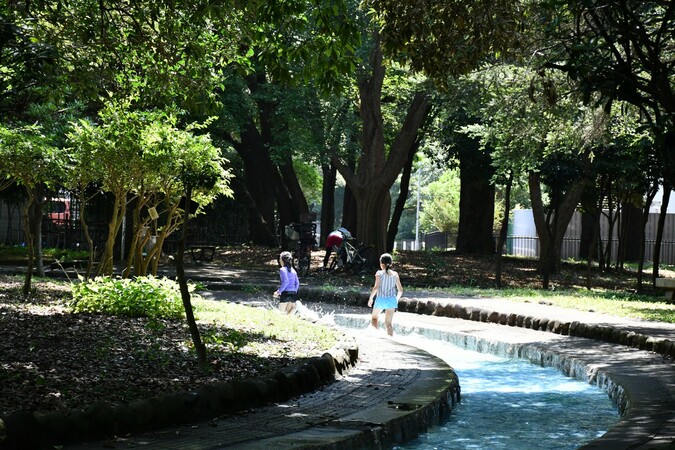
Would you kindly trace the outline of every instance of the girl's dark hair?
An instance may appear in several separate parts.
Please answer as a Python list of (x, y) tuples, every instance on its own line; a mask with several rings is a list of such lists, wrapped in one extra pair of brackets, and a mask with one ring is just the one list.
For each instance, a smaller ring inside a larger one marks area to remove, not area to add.
[(385, 265), (385, 271), (387, 274), (393, 262), (393, 260), (392, 256), (388, 253), (385, 253), (381, 255), (379, 260), (380, 262), (381, 263)]
[(285, 251), (280, 254), (280, 259), (282, 263), (282, 265), (286, 267), (287, 271), (291, 272), (292, 264), (292, 255), (289, 251)]

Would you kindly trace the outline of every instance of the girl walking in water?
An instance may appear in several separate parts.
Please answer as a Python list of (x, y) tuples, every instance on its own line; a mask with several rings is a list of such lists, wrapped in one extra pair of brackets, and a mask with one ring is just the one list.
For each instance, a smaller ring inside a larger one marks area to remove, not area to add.
[(398, 273), (390, 269), (393, 262), (392, 255), (385, 253), (381, 255), (379, 260), (380, 268), (375, 275), (375, 283), (371, 291), (368, 303), (368, 306), (373, 308), (371, 319), (371, 323), (374, 328), (378, 330), (378, 319), (381, 311), (385, 311), (385, 324), (388, 336), (393, 336), (393, 327), (392, 323), (394, 314), (398, 306), (398, 302), (403, 294), (403, 290)]
[(279, 298), (279, 309), (287, 314), (290, 314), (294, 312), (296, 308), (296, 297), (299, 286), (299, 281), (296, 271), (292, 266), (292, 253), (285, 251), (281, 253), (279, 258), (280, 262), (280, 286), (273, 296)]

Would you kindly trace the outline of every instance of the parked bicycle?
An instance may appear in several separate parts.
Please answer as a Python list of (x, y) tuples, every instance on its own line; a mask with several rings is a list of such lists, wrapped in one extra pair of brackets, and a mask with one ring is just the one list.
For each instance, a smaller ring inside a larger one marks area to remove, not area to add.
[(330, 263), (327, 269), (331, 271), (342, 270), (349, 271), (355, 274), (363, 273), (368, 267), (368, 257), (374, 246), (359, 242), (354, 245), (349, 240), (345, 239), (340, 247), (333, 247), (334, 254)]
[(303, 277), (308, 275), (311, 263), (311, 253), (316, 245), (315, 232), (316, 234), (316, 224), (312, 222), (305, 222), (303, 223), (293, 223), (288, 226), (286, 230), (287, 236), (290, 240), (296, 241), (293, 264), (296, 269), (299, 276)]

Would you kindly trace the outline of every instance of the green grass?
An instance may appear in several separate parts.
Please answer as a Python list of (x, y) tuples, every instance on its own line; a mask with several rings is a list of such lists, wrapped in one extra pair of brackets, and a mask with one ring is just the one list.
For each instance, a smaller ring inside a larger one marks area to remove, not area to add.
[(466, 297), (501, 298), (516, 302), (528, 302), (532, 303), (544, 301), (555, 306), (583, 311), (590, 311), (635, 319), (675, 323), (675, 304), (666, 303), (663, 299), (647, 296), (609, 291), (578, 289), (580, 290), (552, 290), (548, 291), (537, 289), (484, 289), (465, 287), (453, 287), (438, 289), (448, 295)]
[[(323, 326), (313, 324), (294, 316), (287, 316), (275, 310), (247, 306), (228, 302), (200, 299), (193, 302), (196, 317), (201, 322), (205, 322), (238, 330), (244, 333), (259, 333), (263, 339), (247, 343), (259, 352), (264, 353), (265, 349), (265, 339), (296, 342), (303, 348), (315, 348), (317, 352), (323, 352), (335, 346), (339, 338), (338, 334), (334, 329)], [(232, 340), (236, 340), (237, 336), (231, 336)], [(212, 337), (210, 339), (217, 339), (220, 337)], [(235, 341), (232, 345), (239, 345)]]
[[(54, 248), (43, 248), (43, 255), (45, 259), (57, 259), (61, 261), (70, 261), (82, 259), (86, 259), (88, 256), (88, 252), (83, 250), (60, 249)], [(25, 247), (19, 246), (14, 246), (0, 245), (0, 260), (21, 260), (26, 259), (27, 256)]]
[[(208, 300), (194, 296), (192, 300), (193, 307), (205, 344), (210, 348), (217, 348), (254, 355), (262, 358), (283, 356), (291, 358), (313, 356), (317, 356), (336, 346), (342, 335), (333, 328), (314, 324), (295, 316), (288, 316), (275, 309), (268, 309), (221, 301)], [(40, 294), (44, 300), (43, 307), (48, 309), (51, 304), (59, 304), (70, 301), (70, 294), (65, 297), (61, 294), (70, 290), (67, 281), (35, 277), (34, 291)], [(0, 300), (20, 295), (17, 287), (24, 281), (22, 276), (2, 276), (0, 282)], [(162, 327), (160, 322), (150, 321), (148, 327)], [(9, 287), (10, 283), (17, 286)]]

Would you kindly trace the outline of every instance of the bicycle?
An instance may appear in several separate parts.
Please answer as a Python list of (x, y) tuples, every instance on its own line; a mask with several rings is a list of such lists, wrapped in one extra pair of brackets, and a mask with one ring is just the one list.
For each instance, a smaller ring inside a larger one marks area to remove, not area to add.
[(333, 246), (334, 256), (328, 267), (328, 270), (333, 271), (341, 269), (348, 270), (355, 274), (361, 274), (368, 266), (368, 254), (374, 246), (359, 242), (357, 248), (348, 241), (350, 240), (345, 239), (340, 247)]
[(316, 244), (315, 236), (316, 228), (316, 223), (294, 223), (290, 225), (294, 232), (292, 236), (293, 240), (297, 240), (293, 264), (297, 271), (299, 276), (307, 276), (309, 272), (311, 263), (311, 253)]

